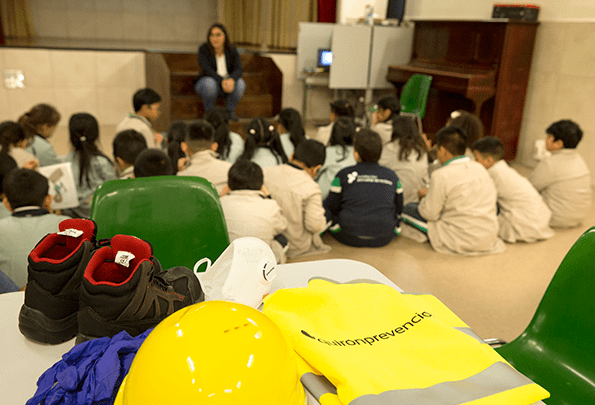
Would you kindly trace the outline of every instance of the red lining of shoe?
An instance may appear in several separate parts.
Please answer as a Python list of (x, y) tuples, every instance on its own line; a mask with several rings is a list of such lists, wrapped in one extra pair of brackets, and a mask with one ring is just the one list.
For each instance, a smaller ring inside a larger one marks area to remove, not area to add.
[[(123, 235), (115, 235), (111, 240), (111, 247), (103, 247), (96, 251), (85, 270), (84, 276), (92, 285), (104, 285), (117, 286), (125, 284), (129, 281), (140, 264), (151, 257), (152, 253), (151, 246), (146, 242), (133, 236)], [(133, 254), (135, 258), (131, 260), (128, 267), (113, 262), (118, 251), (126, 251)]]
[(75, 229), (80, 230), (84, 233), (80, 237), (76, 238), (63, 235), (59, 235), (56, 233), (47, 235), (33, 250), (30, 254), (31, 258), (36, 262), (45, 262), (53, 264), (58, 264), (70, 258), (80, 247), (83, 241), (92, 239), (95, 232), (95, 224), (92, 220), (82, 219), (68, 219), (60, 222), (58, 230), (63, 231), (67, 229)]

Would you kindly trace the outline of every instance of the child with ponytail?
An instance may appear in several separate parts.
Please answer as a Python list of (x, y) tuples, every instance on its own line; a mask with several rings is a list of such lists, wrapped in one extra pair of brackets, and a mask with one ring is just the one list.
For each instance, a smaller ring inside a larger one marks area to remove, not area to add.
[(215, 106), (214, 108), (206, 112), (204, 118), (215, 128), (215, 141), (219, 145), (216, 152), (219, 154), (219, 158), (233, 164), (242, 153), (244, 148), (244, 139), (237, 133), (229, 130), (229, 119), (227, 110), (221, 106)]
[(29, 141), (26, 150), (35, 156), (41, 166), (46, 166), (61, 163), (51, 143), (47, 140), (52, 136), (61, 117), (59, 113), (53, 106), (46, 104), (37, 104), (30, 111), (24, 114), (19, 118), (18, 123), (22, 126)]
[(69, 127), (70, 139), (73, 149), (71, 153), (67, 155), (65, 161), (72, 163), (72, 170), (77, 190), (80, 205), (76, 208), (69, 210), (68, 214), (80, 218), (90, 218), (92, 200), (95, 189), (105, 181), (116, 179), (113, 163), (107, 156), (100, 151), (97, 145), (99, 134), (99, 126), (97, 120), (91, 115), (87, 113), (78, 113), (71, 116), (69, 123)]
[(262, 168), (270, 167), (289, 162), (285, 153), (278, 133), (274, 126), (264, 117), (254, 119), (248, 124), (244, 150), (239, 159), (243, 159), (250, 160), (256, 163)]
[(280, 111), (279, 118), (278, 130), (283, 148), (286, 156), (290, 157), (299, 143), (306, 139), (305, 132), (302, 123), (302, 116), (298, 111), (292, 108), (287, 108)]

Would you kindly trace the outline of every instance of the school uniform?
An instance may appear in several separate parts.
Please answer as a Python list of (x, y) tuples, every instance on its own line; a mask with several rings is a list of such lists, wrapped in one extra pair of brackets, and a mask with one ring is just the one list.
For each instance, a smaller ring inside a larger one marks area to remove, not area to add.
[(50, 233), (58, 232), (58, 225), (62, 221), (69, 218), (65, 216), (51, 214), (46, 210), (39, 207), (22, 207), (16, 209), (12, 215), (6, 218), (0, 219), (0, 269), (11, 279), (15, 282), (19, 289), (26, 285), (27, 281), (27, 268), (28, 264), (27, 257), (39, 241), (45, 236)]
[(236, 190), (230, 192), (221, 198), (221, 203), (227, 226), (230, 242), (238, 238), (245, 237), (255, 237), (262, 240), (270, 246), (274, 253), (277, 263), (285, 263), (285, 254), (280, 243), (275, 240), (275, 236), (279, 235), (285, 231), (287, 227), (287, 221), (282, 214), (281, 209), (276, 201), (263, 195), (259, 190)]
[(130, 166), (126, 168), (126, 169), (122, 171), (118, 177), (120, 179), (129, 179), (134, 177), (134, 166)]
[(549, 226), (551, 212), (540, 195), (535, 189), (528, 179), (522, 176), (508, 165), (504, 160), (500, 160), (487, 170), (494, 181), (498, 195), (497, 200), (498, 207), (499, 237), (510, 244), (518, 241), (529, 242), (546, 239), (553, 236), (554, 232)]
[(397, 175), (391, 170), (374, 163), (360, 162), (353, 166), (347, 167), (339, 171), (333, 181), (329, 195), (324, 203), (327, 219), (340, 226), (331, 226), (330, 230), (332, 235), (342, 243), (353, 246), (366, 246), (377, 247), (387, 245), (396, 235), (400, 234), (400, 217), (403, 207), (402, 189)]
[[(2, 219), (10, 216), (11, 214), (11, 212), (5, 207), (3, 203), (1, 203), (0, 204), (0, 219)], [(0, 201), (1, 202), (1, 198)]]
[(244, 149), (244, 140), (237, 132), (229, 131), (229, 135), (231, 143), (228, 156), (224, 160), (232, 164), (236, 162), (239, 156), (243, 153)]
[(79, 182), (81, 169), (80, 164), (79, 152), (73, 151), (65, 157), (65, 162), (71, 162), (72, 171), (77, 191), (79, 202), (79, 206), (68, 211), (74, 216), (84, 218), (89, 218), (91, 213), (91, 209), (93, 197), (95, 190), (105, 181), (117, 179), (114, 168), (110, 160), (106, 156), (98, 155), (92, 157), (88, 174), (89, 176), (89, 184), (83, 175), (82, 182)]
[(591, 196), (592, 192), (590, 171), (585, 161), (576, 149), (564, 149), (553, 151), (551, 156), (541, 161), (530, 175), (529, 180), (541, 195), (552, 213), (550, 226), (557, 227), (574, 227), (580, 225), (586, 217), (591, 204)]
[(282, 160), (280, 156), (274, 154), (269, 148), (265, 147), (257, 147), (254, 151), (253, 157), (252, 157), (251, 161), (259, 165), (262, 169), (279, 165), (283, 164)]
[(39, 162), (40, 166), (46, 166), (63, 163), (58, 157), (53, 147), (49, 141), (43, 137), (39, 135), (34, 135), (32, 144), (26, 148), (27, 151), (35, 156)]
[(221, 160), (217, 158), (217, 153), (210, 150), (203, 150), (193, 154), (190, 159), (190, 165), (176, 174), (179, 176), (195, 176), (204, 178), (213, 184), (219, 195), (223, 190), (223, 188), (227, 185), (228, 173), (232, 165), (231, 163)]
[(326, 155), (324, 165), (318, 170), (316, 181), (320, 187), (322, 199), (326, 199), (329, 194), (332, 182), (340, 170), (346, 167), (353, 166), (357, 163), (353, 154), (353, 146), (348, 146), (344, 149), (341, 145), (326, 146)]
[(287, 221), (287, 229), (284, 234), (289, 242), (288, 258), (311, 253), (327, 253), (331, 248), (322, 242), (320, 235), (326, 228), (325, 212), (322, 203), (320, 188), (307, 172), (292, 163), (289, 163), (263, 169), (264, 175), (264, 184), (273, 199), (279, 204)]
[(412, 151), (405, 160), (399, 160), (400, 147), (399, 140), (387, 143), (383, 146), (382, 153), (378, 163), (382, 166), (386, 167), (394, 171), (398, 176), (403, 188), (403, 194), (404, 204), (419, 201), (419, 197), (418, 190), (422, 189), (426, 187), (426, 181), (429, 180), (428, 166), (429, 166), (426, 152), (419, 159), (419, 153)]
[(12, 157), (16, 161), (18, 168), (23, 168), (25, 164), (29, 161), (34, 160), (38, 160), (32, 153), (28, 152), (24, 149), (19, 147), (12, 147), (7, 154)]
[(391, 142), (392, 137), (393, 129), (392, 119), (386, 122), (379, 122), (371, 126), (371, 130), (377, 133), (380, 137), (383, 145), (387, 144), (387, 143)]
[(474, 255), (494, 253), (499, 253), (505, 251), (505, 244), (498, 238), (497, 199), (497, 193), (495, 185), (487, 171), (482, 165), (469, 159), (466, 155), (449, 160), (441, 167), (432, 173), (428, 193), (420, 202), (418, 208), (419, 213), (427, 222), (427, 234), (432, 247), (440, 253), (455, 253), (465, 255)]
[(151, 123), (145, 118), (132, 113), (125, 117), (116, 128), (116, 134), (125, 130), (133, 129), (142, 134), (145, 139), (147, 143), (147, 148), (156, 148), (157, 146), (155, 139), (155, 132), (153, 128)]
[(294, 152), (295, 148), (294, 144), (291, 141), (290, 134), (288, 133), (283, 133), (285, 134), (280, 134), (280, 139), (283, 149), (285, 153), (288, 158), (289, 159)]
[(326, 126), (322, 126), (318, 127), (316, 134), (311, 138), (322, 143), (323, 145), (327, 146), (329, 142), (334, 122), (332, 122)]

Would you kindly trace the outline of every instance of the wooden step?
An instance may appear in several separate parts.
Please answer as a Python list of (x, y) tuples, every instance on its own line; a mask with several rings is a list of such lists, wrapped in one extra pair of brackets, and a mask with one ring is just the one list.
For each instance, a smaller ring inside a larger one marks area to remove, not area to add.
[[(272, 98), (272, 94), (261, 94), (259, 95), (245, 95), (236, 107), (235, 113), (241, 118), (269, 117), (273, 117)], [(198, 95), (176, 96), (171, 96), (171, 120), (189, 120), (201, 118), (204, 113), (204, 107), (201, 99)], [(225, 106), (223, 98), (217, 101), (217, 105)]]

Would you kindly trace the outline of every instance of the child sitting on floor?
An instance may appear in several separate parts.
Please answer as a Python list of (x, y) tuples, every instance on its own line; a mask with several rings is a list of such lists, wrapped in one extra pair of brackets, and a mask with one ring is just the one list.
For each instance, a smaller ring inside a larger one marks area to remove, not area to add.
[(388, 244), (396, 235), (400, 234), (399, 224), (403, 206), (402, 188), (397, 175), (393, 171), (378, 164), (382, 149), (382, 140), (376, 132), (362, 128), (357, 134), (354, 143), (354, 154), (357, 164), (343, 169), (338, 172), (332, 183), (329, 195), (324, 202), (327, 219), (333, 223), (329, 229), (331, 233), (339, 242), (350, 246), (365, 247), (379, 247)]
[(592, 192), (590, 171), (585, 161), (575, 148), (582, 139), (583, 132), (577, 124), (569, 120), (562, 120), (552, 124), (547, 128), (546, 147), (552, 154), (538, 164), (530, 175), (529, 180), (541, 195), (552, 212), (550, 226), (557, 227), (574, 227), (580, 225), (585, 218), (591, 205), (591, 198)]
[(301, 255), (315, 253), (324, 253), (330, 251), (330, 246), (323, 244), (320, 234), (325, 231), (327, 225), (322, 204), (320, 188), (313, 179), (325, 160), (325, 147), (320, 142), (312, 140), (305, 140), (298, 145), (289, 163), (264, 169), (264, 183), (271, 196), (280, 206), (288, 222), (287, 229), (284, 234), (289, 242), (288, 259)]
[(145, 139), (142, 134), (132, 129), (125, 130), (117, 134), (113, 142), (113, 153), (117, 168), (119, 172), (119, 179), (127, 179), (133, 177), (135, 160), (141, 152), (147, 148), (147, 144)]
[(518, 241), (529, 242), (546, 239), (551, 237), (555, 234), (549, 226), (551, 212), (531, 183), (508, 165), (503, 159), (504, 153), (504, 145), (499, 138), (488, 136), (475, 141), (472, 147), (477, 162), (484, 166), (494, 181), (498, 195), (497, 200), (498, 207), (499, 237), (510, 244)]
[(271, 247), (279, 264), (285, 262), (285, 247), (287, 243), (287, 239), (281, 235), (287, 228), (287, 221), (282, 214), (281, 209), (276, 201), (267, 196), (263, 186), (263, 171), (256, 163), (245, 160), (238, 160), (230, 169), (228, 175), (228, 186), (230, 191), (220, 198), (227, 226), (230, 242), (240, 237), (255, 237), (261, 239)]

